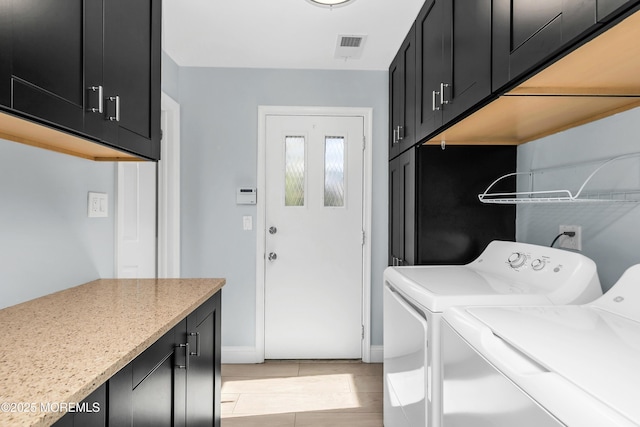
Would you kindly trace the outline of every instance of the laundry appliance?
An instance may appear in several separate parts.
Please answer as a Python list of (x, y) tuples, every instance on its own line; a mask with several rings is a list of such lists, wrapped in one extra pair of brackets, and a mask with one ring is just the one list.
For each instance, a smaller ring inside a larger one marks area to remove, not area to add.
[(579, 304), (590, 302), (602, 295), (595, 263), (580, 254), (557, 249), (516, 242), (492, 241), (478, 258), (466, 265), (389, 267), (385, 270), (383, 298), (384, 310), (383, 322), (384, 346), (384, 427), (439, 427), (441, 418), (440, 320), (444, 309), (455, 306)]
[(477, 426), (511, 427), (516, 425), (520, 427), (623, 427), (640, 426), (640, 269), (640, 264), (629, 268), (607, 293), (590, 304), (562, 306), (472, 307), (447, 310), (443, 318), (443, 427)]

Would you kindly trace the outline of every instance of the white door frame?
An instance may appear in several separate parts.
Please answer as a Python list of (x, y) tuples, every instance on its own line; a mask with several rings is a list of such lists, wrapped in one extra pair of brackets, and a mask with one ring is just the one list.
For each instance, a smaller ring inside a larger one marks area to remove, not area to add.
[[(161, 104), (161, 123), (164, 135), (161, 144), (161, 159), (158, 163), (156, 185), (156, 227), (157, 231), (156, 246), (156, 277), (180, 277), (180, 105), (162, 91)], [(119, 262), (120, 240), (118, 231), (122, 217), (121, 206), (117, 202), (123, 191), (121, 187), (124, 183), (121, 179), (117, 179), (114, 199), (117, 205), (115, 210), (116, 220), (114, 267), (114, 277), (118, 277), (120, 267)], [(120, 163), (116, 163), (114, 167), (116, 172), (116, 178), (120, 175)]]
[(265, 227), (266, 205), (264, 201), (264, 195), (266, 191), (266, 117), (272, 115), (303, 116), (343, 116), (362, 117), (364, 122), (364, 130), (365, 142), (363, 173), (363, 226), (365, 233), (365, 241), (363, 251), (363, 256), (362, 323), (364, 327), (364, 337), (362, 341), (362, 360), (367, 363), (371, 361), (371, 229), (372, 203), (372, 108), (326, 107), (258, 106), (258, 113), (257, 202), (257, 217), (256, 284), (256, 363), (264, 362), (265, 348), (265, 257), (266, 235)]
[(158, 261), (157, 270), (159, 278), (179, 278), (181, 273), (181, 267), (180, 204), (180, 105), (172, 98), (163, 92), (161, 98), (161, 121), (163, 133), (161, 148), (161, 158), (158, 164), (158, 247), (157, 251)]

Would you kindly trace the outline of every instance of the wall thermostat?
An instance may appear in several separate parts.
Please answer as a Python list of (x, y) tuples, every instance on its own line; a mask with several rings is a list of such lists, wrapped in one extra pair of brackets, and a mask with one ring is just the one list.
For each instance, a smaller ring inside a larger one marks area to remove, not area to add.
[(256, 199), (257, 192), (256, 188), (241, 187), (237, 189), (236, 200), (236, 204), (251, 205), (255, 205), (257, 198)]

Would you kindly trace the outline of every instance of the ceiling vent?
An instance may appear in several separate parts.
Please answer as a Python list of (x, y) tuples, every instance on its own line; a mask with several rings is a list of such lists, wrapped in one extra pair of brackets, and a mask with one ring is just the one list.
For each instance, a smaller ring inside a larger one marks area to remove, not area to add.
[(337, 41), (335, 55), (336, 58), (345, 58), (343, 59), (351, 58), (356, 59), (361, 57), (363, 51), (367, 36), (363, 35), (339, 35)]

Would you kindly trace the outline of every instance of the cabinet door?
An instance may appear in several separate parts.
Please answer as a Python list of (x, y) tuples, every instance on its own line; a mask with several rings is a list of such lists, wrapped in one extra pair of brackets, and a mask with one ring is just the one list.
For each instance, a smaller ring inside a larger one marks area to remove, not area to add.
[(184, 410), (180, 411), (184, 406), (184, 394), (179, 392), (185, 388), (184, 369), (174, 369), (174, 365), (184, 365), (185, 355), (185, 348), (175, 347), (176, 339), (176, 330), (186, 330), (186, 319), (167, 333), (109, 380), (109, 406), (108, 415), (110, 427), (121, 427), (142, 426), (157, 427), (184, 426)]
[(597, 14), (598, 22), (605, 22), (614, 17), (616, 14), (624, 9), (629, 8), (639, 3), (640, 1), (636, 0), (597, 0)]
[(11, 60), (12, 56), (11, 33), (12, 0), (0, 0), (0, 105), (10, 108), (11, 98)]
[[(9, 54), (0, 61), (0, 69), (3, 87), (0, 91), (0, 100), (5, 104), (8, 76), (11, 93), (10, 107), (15, 110), (79, 132), (84, 132), (85, 98), (87, 94), (86, 85), (99, 85), (99, 82), (92, 83), (93, 76), (85, 76), (85, 65), (94, 49), (101, 49), (100, 45), (94, 46), (84, 43), (85, 31), (100, 31), (100, 25), (102, 0), (3, 0), (3, 10), (9, 10), (11, 33)], [(10, 76), (5, 74), (10, 68)]]
[(416, 80), (417, 97), (416, 102), (416, 128), (417, 142), (429, 136), (442, 125), (442, 115), (440, 86), (444, 83), (443, 32), (443, 0), (427, 0), (421, 10), (416, 21), (416, 67), (417, 71)]
[(106, 401), (106, 384), (103, 384), (80, 403), (80, 407), (77, 412), (72, 413), (68, 413), (54, 424), (55, 427), (106, 427), (106, 414), (107, 410)]
[(444, 4), (444, 73), (443, 83), (440, 88), (443, 101), (442, 110), (444, 123), (448, 123), (466, 111), (491, 94), (491, 0), (476, 0), (472, 2), (465, 0), (446, 0)]
[(189, 368), (186, 372), (187, 377), (186, 400), (186, 425), (190, 427), (203, 427), (220, 426), (220, 400), (221, 387), (220, 364), (220, 293), (218, 293), (202, 305), (193, 313), (187, 317), (187, 336), (190, 346), (190, 361)]
[(414, 265), (415, 241), (415, 153), (418, 148), (414, 147), (392, 160), (389, 166), (389, 208), (389, 265)]
[(161, 2), (157, 0), (107, 0), (104, 5), (104, 90), (106, 103), (105, 107), (108, 124), (105, 135), (106, 142), (152, 159), (158, 159), (160, 152), (160, 30), (161, 22), (160, 18)]
[(415, 131), (415, 51), (415, 26), (412, 27), (399, 50), (389, 70), (390, 92), (390, 148), (389, 157), (393, 158), (410, 147), (416, 142)]
[(493, 0), (493, 91), (498, 90), (511, 81), (533, 70), (554, 54), (559, 52), (596, 23), (596, 0), (539, 0), (535, 1), (525, 0)]

